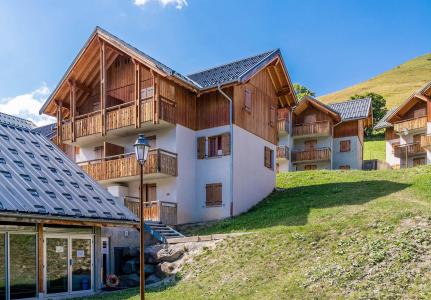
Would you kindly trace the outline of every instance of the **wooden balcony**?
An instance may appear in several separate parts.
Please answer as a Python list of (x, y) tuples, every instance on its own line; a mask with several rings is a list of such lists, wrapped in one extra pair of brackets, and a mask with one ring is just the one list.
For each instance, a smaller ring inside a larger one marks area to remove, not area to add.
[(396, 145), (392, 148), (394, 148), (394, 156), (399, 158), (403, 158), (407, 155), (408, 156), (413, 156), (423, 154), (425, 153), (425, 149), (421, 146), (421, 143), (413, 143), (409, 144), (406, 144)]
[(426, 129), (427, 125), (427, 118), (426, 116), (424, 117), (416, 118), (412, 119), (404, 120), (394, 123), (394, 130), (395, 132), (400, 133), (404, 131), (405, 130), (411, 131), (415, 131), (419, 130)]
[(287, 118), (280, 118), (282, 119), (278, 119), (277, 123), (277, 127), (279, 134), (288, 134), (289, 132), (289, 119)]
[[(132, 153), (124, 154), (107, 157), (100, 159), (78, 163), (79, 166), (93, 178), (98, 181), (126, 181), (131, 179), (129, 178), (139, 176), (140, 172), (140, 167), (133, 152)], [(177, 154), (167, 151), (159, 149), (151, 149), (144, 167), (144, 174), (154, 177), (177, 176)]]
[(282, 160), (289, 160), (289, 148), (286, 146), (278, 146), (277, 149), (276, 158)]
[[(153, 201), (151, 202), (144, 202), (144, 221), (148, 221), (161, 222), (167, 225), (177, 225), (177, 203), (172, 202), (160, 201)], [(127, 208), (136, 215), (140, 218), (140, 202), (139, 198), (135, 197), (130, 197), (128, 196), (124, 198), (124, 203)]]
[(328, 136), (332, 135), (332, 124), (328, 121), (322, 121), (318, 122), (310, 123), (306, 123), (299, 125), (295, 125), (292, 129), (292, 133), (293, 137), (298, 137), (319, 136)]
[(425, 136), (421, 136), (420, 144), (422, 148), (430, 148), (431, 146), (431, 135), (423, 135)]
[(320, 161), (330, 161), (331, 159), (331, 149), (329, 148), (319, 148), (315, 149), (302, 151), (293, 151), (291, 155), (292, 157), (292, 162), (295, 163), (303, 162)]
[[(110, 132), (118, 129), (127, 128), (135, 129), (137, 120), (136, 117), (136, 109), (135, 102), (127, 102), (122, 104), (106, 108), (105, 122), (106, 132)], [(76, 139), (102, 133), (102, 115), (100, 110), (85, 114), (76, 117), (74, 125)], [(159, 118), (167, 123), (176, 124), (176, 106), (174, 102), (161, 97), (158, 105), (159, 109)], [(141, 100), (140, 107), (140, 117), (141, 115), (140, 125), (147, 124), (153, 121), (154, 113), (154, 103), (153, 99), (148, 99), (146, 100)], [(72, 124), (70, 120), (66, 121), (63, 121), (61, 133), (62, 141), (67, 142), (71, 142), (73, 133), (72, 128)]]

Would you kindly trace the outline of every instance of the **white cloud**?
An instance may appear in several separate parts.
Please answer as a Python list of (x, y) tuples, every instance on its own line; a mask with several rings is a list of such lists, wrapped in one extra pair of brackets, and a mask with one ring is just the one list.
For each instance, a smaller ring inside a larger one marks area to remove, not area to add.
[(54, 118), (44, 115), (39, 115), (39, 110), (47, 98), (50, 92), (49, 88), (44, 83), (42, 86), (35, 90), (29, 93), (20, 95), (14, 97), (10, 97), (4, 98), (0, 100), (0, 112), (16, 116), (33, 121), (37, 126), (42, 126), (51, 123), (56, 122)]
[(150, 2), (156, 2), (160, 3), (163, 7), (166, 7), (168, 5), (176, 5), (174, 6), (178, 9), (181, 9), (186, 6), (188, 6), (187, 0), (134, 0), (134, 4), (138, 6), (144, 6)]

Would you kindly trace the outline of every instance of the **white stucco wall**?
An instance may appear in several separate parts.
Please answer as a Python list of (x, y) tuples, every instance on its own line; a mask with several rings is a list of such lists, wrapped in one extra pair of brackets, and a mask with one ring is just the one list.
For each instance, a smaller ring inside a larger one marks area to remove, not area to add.
[[(352, 136), (350, 137), (334, 138), (333, 143), (332, 153), (333, 161), (333, 169), (338, 169), (344, 165), (349, 165), (351, 169), (362, 169), (362, 144), (357, 136)], [(340, 141), (350, 140), (350, 152), (340, 152)]]
[(388, 140), (385, 142), (386, 150), (386, 161), (390, 166), (399, 165), (400, 165), (400, 158), (395, 157), (394, 154), (393, 144), (399, 141), (397, 140), (399, 139), (395, 139), (393, 140)]

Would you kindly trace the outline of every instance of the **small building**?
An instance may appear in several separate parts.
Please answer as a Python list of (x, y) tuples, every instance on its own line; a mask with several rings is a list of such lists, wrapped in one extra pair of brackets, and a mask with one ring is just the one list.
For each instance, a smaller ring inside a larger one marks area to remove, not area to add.
[(279, 121), (283, 124), (278, 128), (282, 128), (277, 151), (277, 162), (279, 171), (294, 171), (324, 169), (362, 169), (364, 137), (364, 129), (372, 125), (372, 112), (371, 99), (356, 99), (327, 105), (310, 96), (305, 96), (291, 112), (284, 112), (282, 117), (279, 113)]
[(430, 164), (431, 160), (431, 136), (431, 81), (415, 92), (399, 106), (389, 111), (377, 124), (374, 129), (378, 130), (385, 129), (386, 154), (386, 162), (394, 169), (418, 166), (419, 165)]
[(31, 131), (33, 126), (16, 117), (13, 122), (5, 121), (0, 115), (0, 299), (16, 299), (66, 297), (90, 294), (101, 288), (108, 262), (102, 251), (102, 227), (111, 226), (133, 227), (137, 227), (137, 218), (124, 205), (84, 172), (57, 147), (41, 134)]

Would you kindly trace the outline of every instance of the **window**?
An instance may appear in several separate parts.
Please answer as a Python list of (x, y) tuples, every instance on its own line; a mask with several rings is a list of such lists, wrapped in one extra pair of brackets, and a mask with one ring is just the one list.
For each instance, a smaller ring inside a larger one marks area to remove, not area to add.
[(248, 112), (251, 112), (252, 108), (252, 90), (248, 88), (247, 87), (244, 91), (244, 110)]
[(276, 125), (277, 109), (274, 105), (271, 105), (270, 108), (270, 120), (269, 124), (272, 128), (273, 127)]
[(317, 169), (317, 165), (305, 165), (304, 168), (305, 171), (314, 170), (316, 170)]
[(273, 166), (273, 161), (274, 151), (270, 148), (265, 146), (264, 149), (264, 166), (268, 168), (273, 170), (274, 164)]
[(419, 157), (421, 158), (414, 158), (413, 161), (413, 167), (419, 166), (421, 165), (425, 165), (426, 163), (426, 159), (423, 157)]
[[(197, 140), (197, 148), (198, 159), (203, 159), (206, 157), (210, 158), (225, 155), (230, 155), (230, 133), (225, 133), (220, 135), (208, 137), (208, 139), (205, 137), (199, 137)], [(208, 142), (208, 147), (206, 147), (206, 139)], [(206, 148), (208, 149), (208, 153), (206, 153)]]
[(351, 150), (351, 141), (349, 140), (343, 140), (345, 141), (340, 141), (340, 152), (350, 152)]
[(220, 183), (215, 183), (211, 184), (206, 184), (206, 206), (208, 207), (221, 206), (222, 204), (222, 184)]
[(350, 170), (350, 165), (342, 165), (338, 168), (341, 170)]

